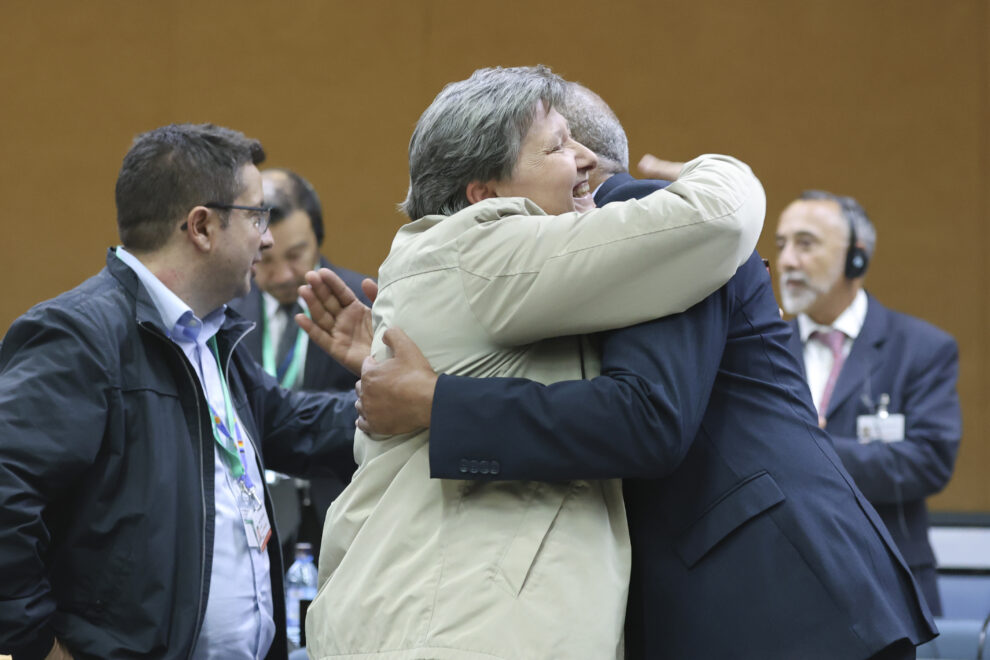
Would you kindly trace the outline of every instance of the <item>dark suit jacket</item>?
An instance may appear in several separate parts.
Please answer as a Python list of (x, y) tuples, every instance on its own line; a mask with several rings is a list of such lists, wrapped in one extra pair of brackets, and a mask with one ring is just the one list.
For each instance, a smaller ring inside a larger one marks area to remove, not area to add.
[[(933, 611), (941, 612), (935, 576), (935, 560), (928, 539), (928, 514), (924, 498), (942, 490), (951, 476), (962, 432), (960, 408), (956, 388), (958, 369), (958, 350), (953, 337), (924, 321), (887, 309), (870, 295), (863, 328), (842, 368), (826, 415), (828, 432), (832, 436), (837, 454), (863, 493), (875, 507), (923, 589)], [(881, 394), (890, 395), (889, 412), (905, 415), (905, 438), (903, 442), (859, 444), (856, 431), (857, 416), (872, 414)], [(796, 321), (791, 321), (792, 336), (788, 345), (804, 374), (803, 348)]]
[(619, 173), (613, 175), (600, 185), (594, 196), (596, 206), (604, 206), (607, 202), (641, 198), (659, 189), (667, 187), (671, 182), (664, 180), (636, 179), (627, 173)]
[[(330, 391), (351, 392), (358, 378), (316, 346), (308, 346), (301, 390), (310, 391)], [(255, 329), (248, 333), (243, 340), (243, 344), (256, 361), (262, 362), (262, 334), (260, 328), (263, 305), (262, 292), (252, 283), (251, 291), (244, 296), (231, 302), (230, 306), (256, 325)], [(311, 497), (322, 526), (326, 511), (330, 504), (343, 489), (350, 479), (327, 478), (310, 479)], [(321, 257), (319, 266), (334, 270), (355, 293), (361, 301), (370, 306), (370, 302), (362, 293), (360, 285), (365, 276), (353, 271), (332, 265), (329, 261)]]
[[(791, 331), (779, 317), (768, 274), (756, 253), (726, 286), (685, 313), (602, 335), (603, 377), (546, 386), (519, 379), (475, 379), (441, 376), (436, 387), (430, 437), (431, 475), (454, 479), (557, 480), (623, 478), (634, 557), (625, 635), (630, 658), (866, 658), (901, 638), (919, 644), (935, 635), (933, 623), (908, 570), (878, 516), (853, 483), (818, 423), (808, 389), (787, 346)], [(496, 476), (465, 473), (471, 460), (489, 460)]]

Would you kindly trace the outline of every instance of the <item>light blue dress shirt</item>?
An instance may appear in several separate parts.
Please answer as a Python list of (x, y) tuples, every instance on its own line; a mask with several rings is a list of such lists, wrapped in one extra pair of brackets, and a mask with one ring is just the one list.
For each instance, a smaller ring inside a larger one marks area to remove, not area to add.
[[(211, 578), (205, 617), (192, 657), (196, 659), (265, 658), (275, 635), (274, 611), (268, 553), (250, 548), (238, 503), (242, 492), (211, 435), (214, 444), (215, 528)], [(135, 257), (119, 246), (116, 255), (133, 270), (150, 295), (172, 340), (180, 347), (197, 373), (210, 404), (219, 412), (225, 409), (217, 361), (207, 343), (223, 324), (225, 305), (201, 319)], [(247, 471), (257, 488), (262, 488), (263, 481), (252, 441), (245, 443)], [(242, 433), (246, 436), (246, 429), (241, 425)]]

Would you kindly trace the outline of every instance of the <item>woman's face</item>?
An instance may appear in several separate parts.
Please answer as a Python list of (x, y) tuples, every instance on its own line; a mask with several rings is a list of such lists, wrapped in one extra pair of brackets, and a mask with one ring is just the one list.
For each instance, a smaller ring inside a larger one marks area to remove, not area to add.
[(591, 151), (571, 138), (566, 120), (553, 108), (547, 112), (543, 103), (538, 102), (535, 119), (523, 140), (517, 160), (509, 179), (494, 183), (495, 192), (498, 197), (526, 197), (533, 201), (548, 214), (555, 215), (573, 211), (583, 212), (595, 207), (589, 184), (588, 173), (597, 163), (597, 158)]

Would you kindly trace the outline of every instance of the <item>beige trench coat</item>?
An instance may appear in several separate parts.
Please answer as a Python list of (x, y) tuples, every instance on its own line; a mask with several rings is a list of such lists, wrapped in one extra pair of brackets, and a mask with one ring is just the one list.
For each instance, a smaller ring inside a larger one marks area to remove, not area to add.
[[(311, 658), (395, 659), (595, 659), (619, 656), (630, 565), (630, 550), (620, 481), (536, 482), (452, 481), (430, 479), (428, 432), (392, 437), (370, 437), (358, 431), (355, 439), (356, 475), (328, 512), (319, 563), (321, 587), (305, 622)], [(428, 216), (401, 228), (379, 273), (379, 293), (373, 309), (375, 357), (387, 358), (381, 336), (388, 327), (401, 327), (417, 343), (437, 372), (474, 376), (520, 376), (546, 383), (582, 377), (580, 335), (633, 324), (684, 310), (722, 286), (754, 250), (766, 209), (763, 190), (746, 165), (726, 156), (703, 156), (687, 164), (677, 182), (641, 200), (611, 204), (589, 212), (548, 216), (526, 199), (489, 199), (448, 217)], [(584, 343), (585, 375), (597, 375), (598, 359)]]

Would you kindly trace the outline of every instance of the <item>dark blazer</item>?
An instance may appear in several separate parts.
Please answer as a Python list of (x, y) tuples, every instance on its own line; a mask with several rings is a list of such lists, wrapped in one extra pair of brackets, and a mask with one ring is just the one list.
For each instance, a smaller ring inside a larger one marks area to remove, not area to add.
[[(333, 359), (325, 351), (311, 345), (307, 351), (302, 385), (299, 389), (305, 391), (337, 392), (351, 393), (358, 378)], [(260, 365), (262, 361), (262, 335), (260, 327), (263, 307), (262, 292), (253, 282), (250, 292), (244, 296), (231, 302), (230, 306), (247, 319), (254, 322), (256, 326), (241, 342)], [(350, 473), (341, 478), (331, 477), (310, 479), (310, 494), (321, 527), (324, 521), (327, 508), (349, 482), (350, 475), (356, 467), (356, 463)], [(365, 275), (333, 265), (321, 256), (319, 266), (331, 269), (344, 280), (362, 302), (370, 306), (371, 302), (363, 294), (360, 285)], [(284, 525), (293, 526), (292, 520), (298, 518), (298, 512), (281, 515)]]
[[(935, 559), (928, 541), (928, 514), (924, 498), (943, 490), (951, 476), (962, 432), (961, 413), (956, 388), (958, 369), (958, 348), (952, 336), (919, 319), (889, 310), (870, 295), (863, 328), (842, 368), (825, 417), (837, 454), (867, 499), (874, 505), (920, 584), (933, 611), (941, 613), (935, 573)], [(857, 416), (874, 414), (881, 394), (890, 395), (889, 412), (905, 415), (905, 439), (901, 442), (860, 444), (856, 432)], [(788, 345), (804, 376), (803, 348), (796, 320), (791, 321), (792, 335)]]
[[(809, 392), (793, 355), (786, 349), (791, 330), (780, 318), (766, 269), (755, 253), (726, 286), (685, 313), (601, 335), (603, 378), (543, 385), (520, 379), (474, 379), (441, 375), (435, 392), (430, 439), (431, 476), (450, 479), (559, 480), (623, 478), (633, 555), (625, 644), (629, 658), (801, 658), (805, 660), (867, 658), (902, 638), (917, 644), (935, 636), (934, 624), (910, 574), (878, 516), (854, 484), (818, 423)], [(489, 460), (495, 475), (465, 473), (472, 460)]]
[(667, 187), (672, 182), (664, 180), (636, 179), (628, 173), (619, 173), (613, 175), (600, 185), (595, 194), (594, 198), (597, 206), (602, 206), (609, 202), (641, 198), (659, 189)]

